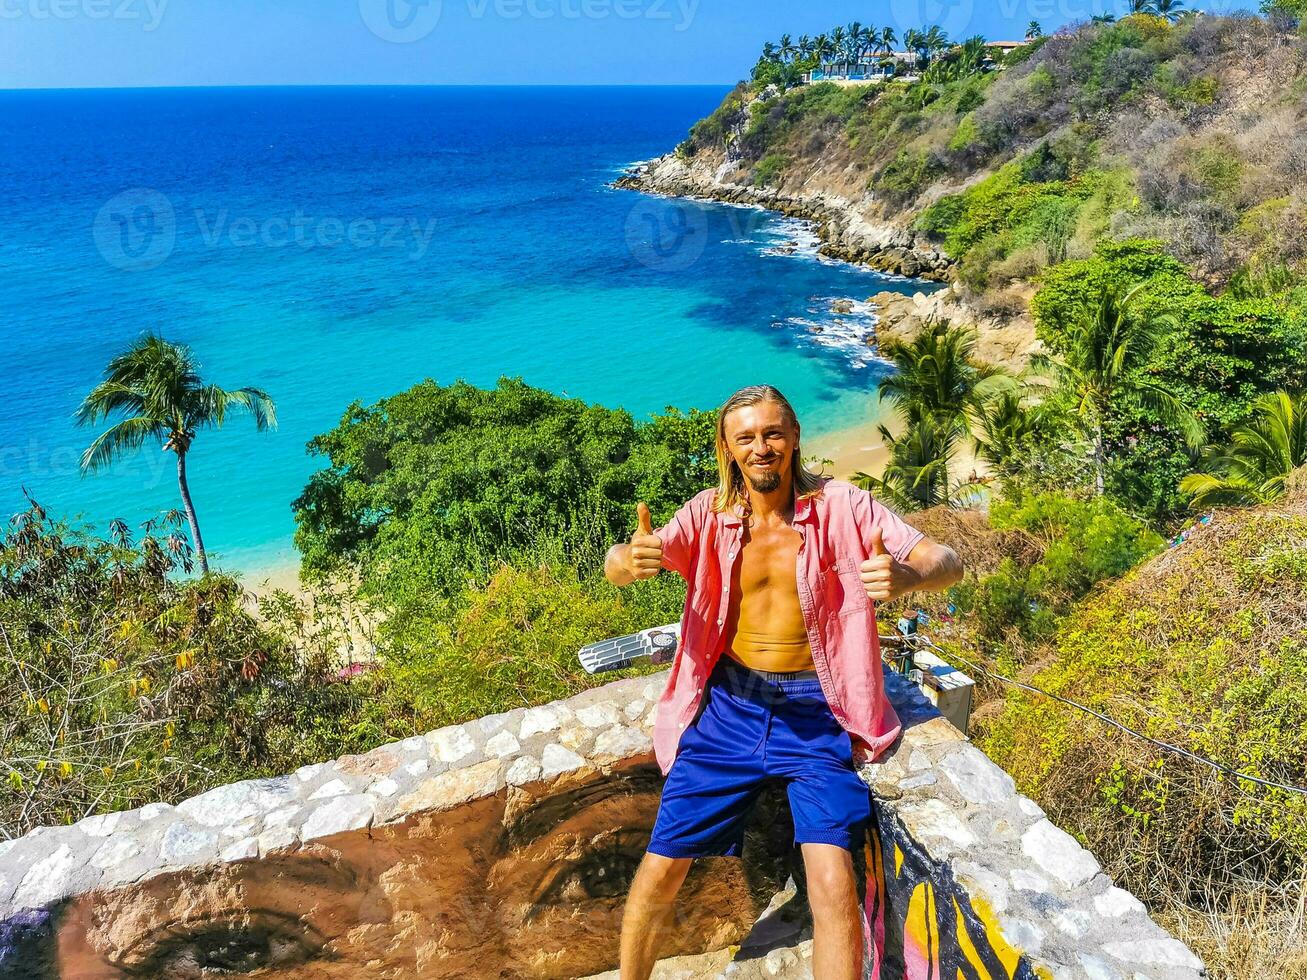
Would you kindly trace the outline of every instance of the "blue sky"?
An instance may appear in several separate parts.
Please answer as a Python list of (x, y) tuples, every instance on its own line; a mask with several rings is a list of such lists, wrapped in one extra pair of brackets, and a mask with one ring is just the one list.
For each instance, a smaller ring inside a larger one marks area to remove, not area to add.
[(980, 32), (993, 40), (1020, 37), (1030, 19), (1037, 18), (1046, 30), (1125, 4), (1123, 0), (880, 0), (871, 3), (823, 0), (415, 0), (209, 0), (0, 0), (0, 88), (203, 85), (324, 84), (571, 84), (730, 83), (745, 75), (763, 41), (782, 34), (815, 34), (851, 20), (903, 29), (939, 23), (955, 38)]

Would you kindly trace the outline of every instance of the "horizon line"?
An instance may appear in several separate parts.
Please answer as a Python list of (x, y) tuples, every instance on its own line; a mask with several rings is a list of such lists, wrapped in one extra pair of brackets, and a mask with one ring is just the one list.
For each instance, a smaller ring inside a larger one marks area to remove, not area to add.
[(391, 88), (652, 88), (706, 87), (735, 86), (737, 82), (555, 82), (362, 82), (345, 83), (325, 82), (233, 83), (160, 84), (154, 85), (18, 86), (0, 88), (0, 93), (37, 92), (80, 92), (196, 90), (227, 89)]

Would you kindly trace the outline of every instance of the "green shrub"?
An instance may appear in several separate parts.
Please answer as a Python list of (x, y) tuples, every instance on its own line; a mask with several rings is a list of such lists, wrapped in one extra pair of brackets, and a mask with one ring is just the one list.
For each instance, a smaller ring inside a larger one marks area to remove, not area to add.
[(6, 639), (0, 659), (0, 772), (0, 833), (10, 837), (42, 824), (71, 822), (91, 814), (179, 799), (237, 779), (281, 774), (302, 765), (369, 747), (381, 732), (368, 708), (369, 679), (345, 682), (336, 678), (336, 652), (345, 636), (345, 618), (320, 610), (314, 616), (284, 595), (255, 614), (236, 580), (217, 573), (192, 581), (173, 576), (188, 550), (172, 519), (147, 525), (141, 540), (133, 542), (124, 523), (115, 521), (108, 540), (51, 519), (36, 505), (14, 519), (0, 541), (0, 631)]
[(778, 179), (788, 164), (788, 160), (782, 153), (770, 153), (755, 166), (753, 174), (753, 182), (755, 186), (763, 186), (777, 183)]

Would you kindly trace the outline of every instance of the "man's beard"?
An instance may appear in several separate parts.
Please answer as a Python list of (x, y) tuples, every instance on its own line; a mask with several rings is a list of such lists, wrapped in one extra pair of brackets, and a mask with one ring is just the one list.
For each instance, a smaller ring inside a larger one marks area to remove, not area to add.
[(757, 477), (751, 475), (747, 475), (751, 486), (754, 491), (762, 493), (768, 493), (777, 489), (781, 482), (781, 474), (775, 470), (770, 470)]

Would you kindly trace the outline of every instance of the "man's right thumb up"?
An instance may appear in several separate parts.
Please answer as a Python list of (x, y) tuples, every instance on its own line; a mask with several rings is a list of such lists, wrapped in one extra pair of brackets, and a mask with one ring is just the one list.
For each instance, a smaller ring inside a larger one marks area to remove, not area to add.
[(637, 528), (637, 533), (643, 535), (651, 535), (653, 532), (651, 520), (651, 514), (647, 505), (642, 501), (637, 504), (638, 525)]

